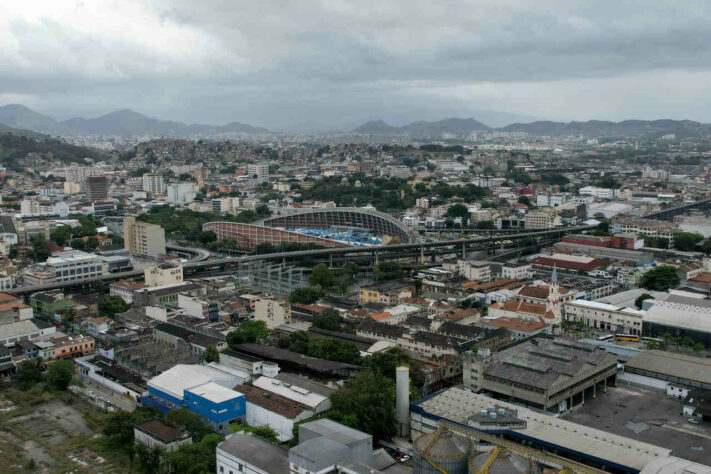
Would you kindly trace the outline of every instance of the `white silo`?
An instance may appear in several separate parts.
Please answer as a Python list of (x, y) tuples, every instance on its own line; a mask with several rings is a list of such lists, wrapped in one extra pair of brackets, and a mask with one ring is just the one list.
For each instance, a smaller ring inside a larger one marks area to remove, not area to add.
[(396, 412), (399, 426), (398, 435), (404, 437), (408, 437), (410, 428), (409, 421), (409, 368), (405, 366), (396, 367)]

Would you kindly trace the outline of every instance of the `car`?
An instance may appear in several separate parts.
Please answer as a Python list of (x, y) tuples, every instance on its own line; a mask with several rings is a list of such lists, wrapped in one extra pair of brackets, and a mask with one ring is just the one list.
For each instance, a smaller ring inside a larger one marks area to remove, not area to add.
[(400, 457), (399, 461), (403, 463), (409, 460), (410, 458), (410, 456), (406, 454), (404, 454)]
[(692, 424), (699, 424), (700, 422), (698, 418), (689, 418), (687, 421)]

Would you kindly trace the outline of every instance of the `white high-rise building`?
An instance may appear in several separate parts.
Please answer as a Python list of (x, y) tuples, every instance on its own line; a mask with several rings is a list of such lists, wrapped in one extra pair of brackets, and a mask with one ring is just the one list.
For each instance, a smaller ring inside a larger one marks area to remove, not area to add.
[(143, 175), (143, 191), (158, 195), (164, 194), (166, 189), (164, 180), (163, 175), (156, 173), (147, 173)]
[(256, 179), (261, 180), (269, 180), (269, 165), (266, 163), (257, 163), (253, 164), (248, 164), (248, 176), (252, 177), (256, 176)]

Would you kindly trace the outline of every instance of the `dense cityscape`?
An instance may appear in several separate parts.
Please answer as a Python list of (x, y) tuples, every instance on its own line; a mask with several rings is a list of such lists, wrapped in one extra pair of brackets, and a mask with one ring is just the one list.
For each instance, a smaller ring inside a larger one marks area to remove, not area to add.
[(0, 473), (323, 474), (569, 474), (574, 473), (711, 474), (711, 123), (706, 34), (711, 7), (683, 0), (636, 5), (578, 2), (383, 2), (161, 2), (49, 2), (0, 5), (0, 458)]

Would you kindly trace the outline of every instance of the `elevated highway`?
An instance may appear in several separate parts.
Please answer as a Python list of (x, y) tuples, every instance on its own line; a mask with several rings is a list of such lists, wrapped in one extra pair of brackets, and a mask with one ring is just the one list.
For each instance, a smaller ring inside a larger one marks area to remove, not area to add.
[[(596, 226), (578, 226), (552, 229), (541, 231), (518, 233), (513, 235), (480, 237), (465, 239), (369, 247), (343, 248), (332, 248), (275, 253), (213, 259), (208, 259), (201, 249), (182, 248), (183, 252), (193, 250), (196, 257), (182, 265), (187, 274), (196, 275), (202, 272), (214, 272), (218, 270), (236, 269), (242, 264), (264, 261), (280, 261), (286, 263), (309, 261), (313, 263), (324, 262), (331, 264), (347, 261), (355, 261), (376, 264), (381, 261), (411, 258), (423, 258), (445, 254), (465, 255), (472, 251), (491, 250), (510, 246), (507, 242), (515, 244), (522, 241), (525, 246), (560, 238), (564, 235), (592, 230)], [(61, 282), (15, 288), (5, 291), (10, 294), (25, 295), (41, 291), (86, 285), (97, 281), (110, 282), (122, 279), (143, 276), (143, 270), (134, 270), (126, 272), (108, 274), (93, 278), (79, 281)]]

